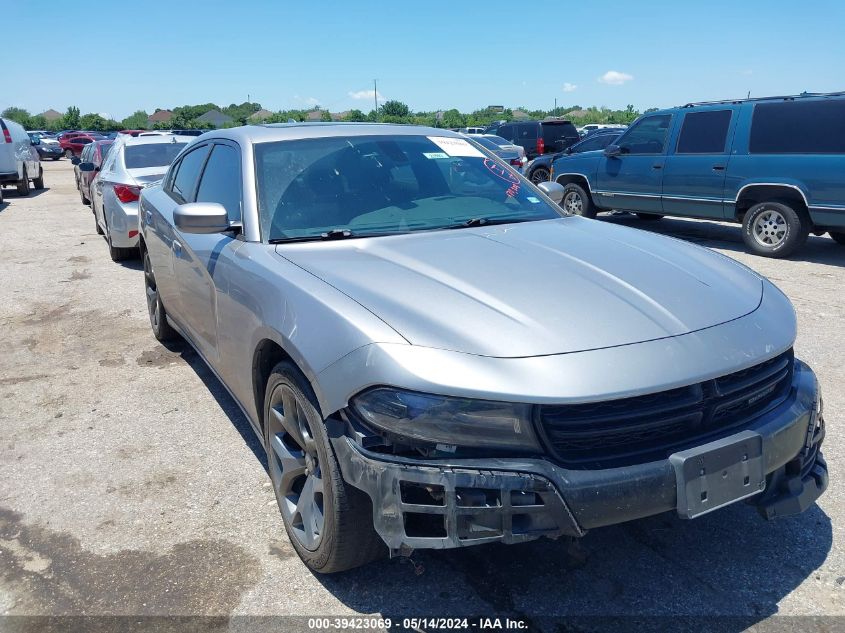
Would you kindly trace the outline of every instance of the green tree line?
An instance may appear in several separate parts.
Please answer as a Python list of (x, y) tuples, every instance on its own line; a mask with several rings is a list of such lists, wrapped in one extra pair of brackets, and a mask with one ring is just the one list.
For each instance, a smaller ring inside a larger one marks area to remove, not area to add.
[[(376, 110), (365, 113), (357, 108), (343, 113), (339, 120), (354, 122), (378, 122), (425, 125), (434, 127), (451, 128), (486, 126), (493, 122), (518, 118), (541, 119), (552, 116), (570, 119), (577, 125), (592, 123), (609, 124), (629, 124), (641, 114), (632, 104), (621, 110), (592, 106), (585, 108), (577, 105), (547, 110), (532, 110), (524, 107), (499, 109), (485, 108), (466, 113), (454, 108), (429, 112), (414, 112), (402, 101), (388, 100)], [(172, 109), (173, 117), (168, 121), (157, 122), (150, 127), (148, 113), (142, 109), (121, 120), (106, 119), (95, 113), (82, 114), (77, 106), (70, 106), (61, 118), (48, 122), (42, 115), (34, 115), (20, 107), (9, 107), (2, 112), (2, 116), (18, 122), (28, 129), (60, 130), (65, 129), (83, 129), (101, 131), (111, 131), (123, 129), (203, 129), (214, 127), (209, 123), (198, 121), (199, 117), (211, 110), (219, 110), (233, 119), (226, 127), (243, 125), (253, 121), (250, 117), (262, 109), (261, 103), (246, 102), (222, 107), (212, 103), (179, 106)], [(310, 114), (319, 111), (319, 121), (334, 121), (331, 113), (318, 107), (310, 110), (296, 109), (276, 111), (260, 120), (269, 123), (312, 120)]]

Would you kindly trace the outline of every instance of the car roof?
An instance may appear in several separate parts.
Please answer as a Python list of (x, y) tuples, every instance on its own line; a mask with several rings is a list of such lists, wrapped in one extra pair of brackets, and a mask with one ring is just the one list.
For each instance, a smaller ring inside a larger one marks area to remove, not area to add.
[(327, 122), (302, 123), (256, 124), (210, 131), (198, 137), (181, 137), (197, 142), (213, 138), (229, 139), (246, 143), (255, 143), (329, 137), (360, 136), (394, 136), (398, 135), (437, 136), (464, 138), (461, 134), (440, 128), (413, 125), (340, 122), (331, 123)]
[(162, 135), (132, 137), (124, 134), (121, 140), (123, 145), (128, 147), (133, 146), (149, 144), (174, 143), (187, 143), (193, 141), (196, 137), (174, 135), (170, 134), (160, 134)]

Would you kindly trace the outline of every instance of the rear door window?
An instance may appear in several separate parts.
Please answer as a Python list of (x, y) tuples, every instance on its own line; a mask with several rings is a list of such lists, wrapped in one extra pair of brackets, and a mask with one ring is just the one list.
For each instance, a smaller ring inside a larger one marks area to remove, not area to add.
[(205, 145), (186, 154), (181, 160), (177, 168), (176, 174), (172, 181), (172, 186), (170, 190), (183, 202), (188, 202), (193, 201), (193, 197), (199, 175), (202, 168), (205, 162), (209, 149), (209, 145)]
[(574, 125), (570, 123), (542, 123), (544, 142), (551, 144), (567, 139), (577, 140), (579, 135)]
[(753, 154), (845, 154), (845, 99), (827, 99), (823, 100), (802, 101), (800, 100), (757, 104), (754, 109), (749, 145), (749, 152)]
[(215, 144), (203, 171), (201, 180), (197, 191), (196, 202), (215, 202), (220, 204), (226, 209), (229, 222), (239, 222), (241, 218), (241, 174), (239, 153), (235, 148), (228, 145)]
[(715, 111), (690, 112), (685, 115), (676, 150), (676, 154), (720, 154), (726, 152), (726, 142), (732, 114), (732, 110), (719, 110)]
[(519, 124), (515, 126), (516, 138), (517, 141), (522, 142), (534, 141), (537, 139), (538, 129), (539, 126), (535, 123), (531, 123), (529, 124)]

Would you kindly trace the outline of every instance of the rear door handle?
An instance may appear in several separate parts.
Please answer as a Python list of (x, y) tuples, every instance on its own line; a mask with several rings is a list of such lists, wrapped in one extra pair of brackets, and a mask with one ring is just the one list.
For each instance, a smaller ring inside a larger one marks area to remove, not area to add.
[(724, 165), (714, 165), (712, 168), (713, 170), (718, 171), (722, 171), (726, 168), (725, 167)]
[(655, 164), (651, 166), (653, 167), (652, 168), (657, 170), (662, 169), (663, 165), (661, 164)]
[(152, 213), (148, 208), (145, 212), (146, 222), (149, 224), (153, 223), (152, 222), (152, 217), (153, 217)]

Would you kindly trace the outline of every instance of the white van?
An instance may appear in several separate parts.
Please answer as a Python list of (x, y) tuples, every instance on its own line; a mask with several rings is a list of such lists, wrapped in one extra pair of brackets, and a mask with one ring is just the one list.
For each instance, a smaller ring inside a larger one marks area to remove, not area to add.
[(0, 175), (0, 186), (15, 184), (19, 195), (25, 196), (30, 193), (30, 180), (35, 189), (44, 189), (43, 174), (39, 156), (28, 134), (21, 125), (9, 119), (0, 118)]

